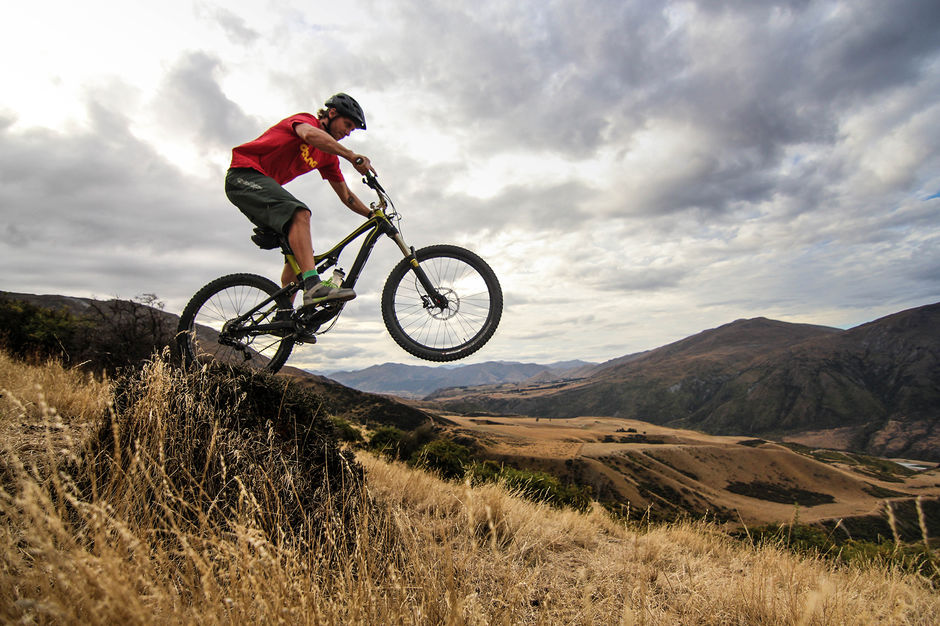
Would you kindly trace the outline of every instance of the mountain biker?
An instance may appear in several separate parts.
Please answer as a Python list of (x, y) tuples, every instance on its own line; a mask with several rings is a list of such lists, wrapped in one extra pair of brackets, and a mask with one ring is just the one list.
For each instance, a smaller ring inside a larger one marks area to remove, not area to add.
[[(365, 115), (358, 102), (345, 93), (338, 93), (328, 99), (315, 116), (308, 113), (299, 113), (281, 121), (254, 140), (234, 148), (232, 161), (225, 180), (225, 192), (230, 201), (256, 225), (272, 229), (286, 236), (302, 273), (303, 287), (303, 305), (308, 306), (330, 301), (346, 301), (357, 297), (352, 289), (338, 287), (329, 280), (322, 281), (316, 270), (310, 224), (311, 210), (282, 186), (300, 175), (316, 169), (324, 180), (328, 181), (344, 205), (364, 217), (370, 217), (371, 210), (347, 187), (339, 165), (339, 157), (346, 158), (360, 174), (375, 173), (369, 158), (338, 143), (356, 129), (366, 129)], [(281, 278), (282, 286), (287, 286), (295, 277), (290, 265), (285, 265)]]

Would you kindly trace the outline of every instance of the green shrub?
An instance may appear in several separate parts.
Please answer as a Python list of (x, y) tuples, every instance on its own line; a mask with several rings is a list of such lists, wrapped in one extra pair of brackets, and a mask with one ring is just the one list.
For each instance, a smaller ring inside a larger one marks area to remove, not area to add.
[(24, 301), (0, 298), (0, 343), (16, 358), (60, 358), (68, 364), (82, 364), (90, 369), (115, 374), (126, 366), (139, 366), (172, 342), (176, 325), (176, 319), (162, 311), (163, 305), (154, 294), (143, 294), (131, 300), (85, 301), (88, 306), (81, 316), (62, 308), (47, 308)]
[(72, 356), (77, 356), (76, 340), (84, 335), (91, 324), (88, 320), (78, 317), (63, 309), (48, 309), (39, 307), (24, 301), (1, 299), (0, 304), (0, 342), (12, 356), (22, 359), (29, 358), (45, 359), (50, 358), (62, 358), (67, 361)]
[(383, 426), (376, 430), (369, 439), (369, 448), (386, 456), (393, 459), (399, 458), (399, 452), (401, 448), (401, 443), (405, 435), (404, 431), (392, 426)]
[(115, 299), (107, 301), (89, 301), (90, 309), (87, 315), (93, 325), (93, 331), (86, 335), (85, 340), (89, 353), (88, 358), (94, 366), (113, 374), (127, 366), (138, 366), (174, 343), (177, 321), (174, 317), (163, 312), (164, 304), (155, 294), (141, 294), (130, 300)]
[(509, 489), (530, 500), (547, 503), (557, 507), (569, 507), (583, 511), (589, 507), (591, 499), (590, 487), (563, 483), (555, 476), (542, 472), (499, 465), (491, 460), (471, 465), (470, 472), (472, 482), (495, 482), (503, 484)]
[(432, 425), (425, 424), (410, 432), (402, 430), (392, 426), (383, 426), (376, 430), (370, 439), (368, 447), (372, 450), (381, 453), (387, 457), (396, 460), (407, 461), (426, 444), (433, 440), (436, 436)]
[(329, 417), (337, 433), (338, 438), (342, 441), (353, 443), (363, 442), (363, 437), (361, 431), (344, 418), (336, 416)]
[(457, 479), (463, 477), (467, 468), (471, 463), (471, 450), (465, 446), (449, 440), (439, 439), (426, 444), (410, 458), (409, 463), (414, 466), (435, 472), (447, 479)]
[(739, 540), (747, 537), (756, 544), (776, 545), (801, 555), (820, 556), (848, 564), (885, 566), (896, 567), (905, 572), (914, 572), (940, 583), (940, 559), (922, 544), (899, 543), (886, 539), (876, 541), (853, 539), (838, 540), (835, 529), (829, 532), (815, 526), (797, 523), (793, 524), (770, 524), (734, 534)]

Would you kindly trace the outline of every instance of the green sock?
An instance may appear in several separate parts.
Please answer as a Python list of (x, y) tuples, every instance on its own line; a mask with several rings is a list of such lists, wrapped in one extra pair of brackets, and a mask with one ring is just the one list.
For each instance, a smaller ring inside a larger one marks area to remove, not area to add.
[(317, 270), (316, 269), (303, 272), (302, 276), (303, 284), (305, 290), (309, 289), (313, 287), (321, 281)]

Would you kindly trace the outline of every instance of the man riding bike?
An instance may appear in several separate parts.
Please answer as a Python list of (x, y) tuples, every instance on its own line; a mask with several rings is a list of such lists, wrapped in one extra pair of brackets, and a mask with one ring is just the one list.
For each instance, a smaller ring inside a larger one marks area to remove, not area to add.
[[(347, 94), (339, 93), (329, 98), (315, 116), (308, 113), (299, 113), (281, 121), (254, 140), (234, 148), (232, 161), (225, 180), (225, 192), (230, 201), (256, 225), (272, 229), (286, 236), (302, 273), (303, 285), (303, 306), (309, 306), (331, 301), (346, 301), (357, 297), (352, 289), (338, 287), (329, 280), (322, 281), (316, 269), (310, 224), (311, 210), (281, 186), (300, 175), (316, 169), (331, 185), (341, 201), (353, 211), (368, 218), (372, 211), (348, 188), (339, 166), (339, 157), (346, 158), (360, 174), (375, 173), (369, 158), (342, 146), (339, 142), (356, 129), (366, 129), (365, 115), (359, 104)], [(280, 281), (284, 287), (295, 279), (295, 274), (289, 265), (285, 265)]]

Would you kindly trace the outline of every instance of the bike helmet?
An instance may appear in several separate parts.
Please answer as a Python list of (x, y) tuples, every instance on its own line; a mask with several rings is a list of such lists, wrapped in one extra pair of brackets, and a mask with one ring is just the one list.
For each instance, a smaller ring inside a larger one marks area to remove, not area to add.
[(364, 130), (366, 129), (365, 117), (362, 108), (354, 98), (344, 93), (337, 93), (326, 101), (325, 105), (327, 109), (331, 108), (335, 108), (339, 114), (350, 119), (355, 123), (357, 128)]

